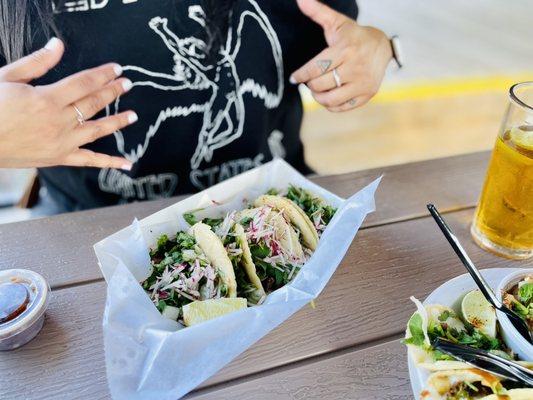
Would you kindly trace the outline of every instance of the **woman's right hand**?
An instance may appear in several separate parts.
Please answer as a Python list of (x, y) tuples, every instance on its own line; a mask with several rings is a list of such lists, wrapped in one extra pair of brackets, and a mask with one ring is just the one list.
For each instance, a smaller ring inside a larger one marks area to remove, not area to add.
[[(130, 170), (132, 165), (127, 159), (94, 152), (81, 147), (131, 124), (138, 119), (133, 110), (91, 121), (88, 120), (131, 88), (133, 83), (126, 79), (116, 79), (123, 73), (119, 64), (107, 64), (96, 68), (83, 71), (46, 86), (33, 86), (28, 83), (44, 75), (60, 61), (64, 51), (64, 45), (59, 39), (53, 38), (44, 48), (0, 69), (0, 168), (48, 167), (58, 165), (123, 169)], [(76, 107), (82, 114), (85, 122), (77, 120), (79, 116)]]

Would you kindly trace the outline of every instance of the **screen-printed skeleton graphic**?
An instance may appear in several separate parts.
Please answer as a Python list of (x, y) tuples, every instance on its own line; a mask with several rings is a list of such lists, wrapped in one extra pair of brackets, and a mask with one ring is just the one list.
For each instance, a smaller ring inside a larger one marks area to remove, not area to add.
[[(167, 18), (155, 17), (149, 22), (149, 26), (161, 39), (167, 48), (172, 52), (174, 63), (173, 73), (155, 72), (136, 66), (125, 66), (124, 71), (133, 75), (133, 86), (144, 86), (166, 91), (196, 90), (210, 92), (209, 100), (202, 104), (182, 104), (170, 105), (161, 111), (155, 120), (148, 126), (144, 141), (131, 148), (127, 148), (122, 131), (116, 131), (115, 136), (119, 152), (131, 161), (136, 162), (143, 157), (149, 146), (152, 138), (157, 134), (162, 123), (167, 119), (187, 116), (193, 113), (202, 113), (203, 117), (195, 152), (190, 160), (191, 170), (198, 169), (203, 161), (209, 162), (215, 150), (223, 147), (242, 136), (246, 112), (243, 95), (250, 94), (256, 98), (262, 99), (266, 108), (271, 109), (277, 107), (282, 99), (284, 88), (284, 76), (282, 51), (277, 35), (267, 17), (254, 0), (248, 0), (250, 7), (241, 13), (238, 24), (229, 28), (226, 42), (220, 49), (215, 63), (208, 63), (204, 52), (206, 45), (204, 41), (193, 36), (181, 38), (169, 29)], [(256, 23), (264, 33), (271, 46), (276, 69), (277, 85), (273, 88), (254, 79), (240, 76), (236, 62), (242, 43), (242, 33), (248, 21)], [(188, 17), (205, 28), (205, 14), (200, 5), (189, 6)], [(120, 98), (108, 110), (108, 114), (120, 112)], [(181, 103), (187, 100), (179, 99)]]

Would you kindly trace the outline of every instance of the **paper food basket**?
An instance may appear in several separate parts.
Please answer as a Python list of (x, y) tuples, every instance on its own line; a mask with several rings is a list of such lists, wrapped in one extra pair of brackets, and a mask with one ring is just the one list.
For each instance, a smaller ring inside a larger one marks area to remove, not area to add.
[[(181, 397), (210, 377), (302, 307), (317, 297), (329, 280), (344, 256), (366, 215), (375, 210), (374, 195), (379, 183), (378, 179), (346, 200), (339, 197), (308, 180), (285, 162), (278, 159), (228, 180), (177, 203), (131, 225), (106, 238), (94, 246), (102, 272), (107, 282), (107, 297), (103, 320), (103, 326), (107, 379), (113, 399), (141, 399), (174, 400)], [(158, 236), (163, 233), (173, 235), (189, 227), (182, 216), (185, 212), (219, 203), (218, 211), (222, 211), (273, 188), (284, 189), (290, 184), (302, 187), (320, 196), (333, 206), (338, 207), (338, 211), (323, 234), (316, 251), (291, 283), (270, 294), (262, 305), (241, 310), (201, 324), (185, 328), (178, 323), (161, 315), (139, 283), (148, 276), (150, 267), (149, 248), (155, 245)]]

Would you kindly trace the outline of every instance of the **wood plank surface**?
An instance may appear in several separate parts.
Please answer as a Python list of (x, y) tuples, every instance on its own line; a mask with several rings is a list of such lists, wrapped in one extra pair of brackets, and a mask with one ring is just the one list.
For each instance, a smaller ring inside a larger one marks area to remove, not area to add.
[[(28, 268), (45, 275), (53, 288), (102, 278), (92, 248), (93, 244), (131, 223), (135, 217), (142, 218), (174, 203), (177, 199), (166, 199), (157, 201), (133, 204), (75, 213), (19, 223), (0, 225), (0, 269), (19, 268)], [(443, 211), (465, 208), (475, 204), (481, 187), (489, 154), (485, 152), (463, 156), (341, 175), (312, 178), (315, 182), (342, 196), (348, 196), (384, 172), (384, 178), (377, 195), (378, 210), (365, 221), (366, 227), (427, 215), (424, 205), (429, 201), (435, 201)]]
[[(318, 299), (316, 311), (307, 306), (264, 338), (203, 385), (205, 387), (331, 352), (352, 347), (401, 333), (414, 308), (408, 298), (412, 294), (422, 299), (443, 282), (465, 271), (431, 218), (423, 218), (366, 229), (360, 232), (334, 277)], [(74, 394), (90, 389), (96, 399), (107, 395), (104, 371), (104, 360), (100, 328), (105, 294), (105, 283), (99, 282), (56, 291), (50, 309), (50, 319), (40, 336), (26, 347), (12, 353), (0, 354), (0, 386), (12, 395), (25, 393), (27, 376), (35, 376), (45, 389), (34, 393), (36, 398), (55, 392), (70, 391)], [(533, 266), (533, 262), (513, 262), (496, 257), (479, 249), (471, 240), (468, 231), (472, 210), (448, 213), (447, 218), (473, 259), (481, 268), (500, 267)], [(61, 379), (63, 374), (68, 374), (69, 378)]]
[(246, 400), (250, 399), (259, 400), (293, 400), (297, 399), (314, 400), (337, 400), (341, 399), (374, 400), (396, 400), (413, 399), (407, 367), (405, 346), (397, 339), (386, 343), (328, 358), (319, 361), (288, 369), (284, 368), (271, 374), (257, 378), (253, 377), (237, 385), (231, 384), (216, 391), (209, 390), (204, 393), (192, 393), (184, 399), (205, 400), (211, 399), (224, 400)]
[(45, 323), (41, 332), (35, 339), (23, 347), (10, 352), (0, 352), (0, 400), (41, 399), (105, 399), (109, 398), (106, 380), (101, 323), (105, 299), (105, 283), (100, 283), (52, 292), (51, 302), (46, 315)]

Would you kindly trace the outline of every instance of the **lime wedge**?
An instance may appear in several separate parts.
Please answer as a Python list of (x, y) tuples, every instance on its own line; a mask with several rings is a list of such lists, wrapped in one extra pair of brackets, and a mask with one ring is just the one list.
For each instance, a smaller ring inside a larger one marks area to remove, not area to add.
[(515, 143), (514, 144), (527, 150), (533, 150), (533, 131), (529, 131), (523, 130), (517, 127), (513, 127), (509, 132), (511, 140)]
[(175, 321), (179, 318), (180, 310), (179, 308), (167, 305), (163, 310), (162, 315), (165, 317)]
[(222, 298), (220, 299), (213, 299), (202, 301), (195, 301), (184, 306), (183, 309), (183, 319), (186, 326), (192, 326), (230, 313), (247, 307), (247, 300), (244, 298)]
[(473, 290), (464, 297), (461, 304), (461, 309), (464, 319), (473, 326), (478, 329), (483, 333), (492, 338), (496, 337), (496, 320), (497, 322), (496, 314), (494, 309), (479, 290)]

